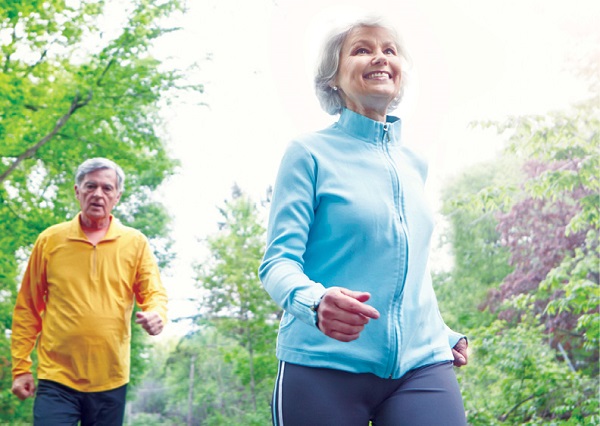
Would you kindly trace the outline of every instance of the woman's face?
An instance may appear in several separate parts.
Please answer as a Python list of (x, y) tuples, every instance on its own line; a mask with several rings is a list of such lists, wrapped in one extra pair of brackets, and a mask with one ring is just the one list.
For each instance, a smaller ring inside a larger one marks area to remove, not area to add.
[(361, 114), (380, 121), (384, 118), (389, 105), (399, 93), (401, 77), (401, 61), (398, 50), (393, 38), (386, 29), (377, 27), (358, 27), (349, 33), (341, 49), (339, 69), (335, 81), (346, 104), (347, 108)]

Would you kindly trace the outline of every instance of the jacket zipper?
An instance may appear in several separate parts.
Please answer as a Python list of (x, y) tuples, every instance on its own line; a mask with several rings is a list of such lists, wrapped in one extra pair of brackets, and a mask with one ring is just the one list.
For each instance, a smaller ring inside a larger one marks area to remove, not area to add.
[[(404, 286), (407, 274), (408, 264), (408, 231), (406, 227), (406, 221), (403, 215), (403, 190), (396, 165), (390, 153), (389, 149), (391, 138), (390, 140), (389, 124), (385, 123), (383, 128), (384, 132), (382, 143), (382, 149), (388, 162), (393, 172), (392, 175), (395, 180), (395, 203), (400, 224), (401, 229), (404, 237), (404, 255), (405, 259), (402, 272), (401, 283), (396, 289), (394, 296), (394, 300), (396, 300), (390, 313), (390, 321), (399, 316), (401, 307), (401, 295), (404, 290)], [(398, 325), (393, 324), (393, 343), (397, 351), (391, 355), (386, 376), (392, 378), (394, 372), (398, 367), (398, 361), (401, 350), (401, 332)]]

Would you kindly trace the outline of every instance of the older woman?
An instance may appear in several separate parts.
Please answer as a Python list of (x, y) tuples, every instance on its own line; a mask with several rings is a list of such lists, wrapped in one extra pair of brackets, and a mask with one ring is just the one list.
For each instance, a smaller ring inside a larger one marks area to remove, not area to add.
[(328, 128), (298, 138), (290, 143), (281, 164), (274, 190), (269, 220), (267, 248), (259, 272), (265, 289), (284, 310), (278, 335), (277, 356), (280, 362), (273, 400), (273, 424), (278, 425), (368, 425), (370, 420), (375, 425), (465, 425), (465, 417), (462, 399), (452, 365), (461, 366), (467, 363), (466, 338), (448, 329), (440, 316), (427, 265), (434, 220), (422, 193), (428, 166), (400, 142), (400, 119), (387, 114), (399, 103), (405, 79), (402, 74), (405, 54), (394, 30), (377, 20), (364, 20), (334, 34), (325, 44), (315, 80), (317, 93), (322, 106), (329, 114), (340, 114), (339, 120)]

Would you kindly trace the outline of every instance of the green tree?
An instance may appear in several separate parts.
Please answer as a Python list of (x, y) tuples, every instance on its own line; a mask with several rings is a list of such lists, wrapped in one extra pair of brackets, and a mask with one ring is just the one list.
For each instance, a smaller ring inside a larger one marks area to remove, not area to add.
[[(477, 326), (471, 320), (465, 332), (471, 336), (472, 364), (459, 373), (469, 420), (473, 425), (515, 424), (600, 424), (597, 395), (598, 329), (598, 210), (600, 206), (598, 176), (598, 144), (599, 111), (597, 102), (590, 102), (572, 109), (543, 116), (513, 118), (503, 125), (495, 124), (500, 132), (511, 135), (505, 157), (523, 167), (520, 185), (493, 182), (473, 192), (463, 187), (461, 192), (447, 195), (451, 205), (469, 213), (453, 225), (450, 237), (458, 263), (442, 287), (448, 286), (439, 297), (444, 300), (465, 291), (457, 285), (469, 280), (485, 282), (489, 269), (477, 260), (485, 257), (486, 248), (491, 249), (489, 259), (498, 258), (510, 264), (505, 276), (496, 276), (485, 298), (472, 306), (486, 307), (499, 317), (489, 316)], [(483, 250), (473, 260), (466, 245)], [(494, 229), (489, 244), (484, 244), (486, 232)], [(460, 306), (458, 302), (441, 300), (442, 305)], [(482, 318), (480, 314), (473, 312), (474, 317)]]
[[(494, 211), (484, 211), (479, 201), (490, 188), (510, 188), (516, 185), (520, 175), (518, 164), (513, 158), (509, 157), (496, 161), (475, 166), (450, 182), (444, 189), (442, 195), (442, 212), (448, 225), (443, 237), (443, 243), (448, 249), (454, 263), (450, 272), (435, 273), (434, 278), (436, 290), (446, 322), (453, 328), (457, 330), (469, 329), (493, 321), (493, 315), (488, 311), (483, 311), (483, 302), (490, 289), (496, 288), (512, 270), (508, 262), (509, 252), (500, 245), (500, 235), (496, 228), (498, 223)], [(456, 291), (460, 291), (460, 297), (456, 297)], [(492, 192), (486, 195), (492, 197)]]
[[(124, 223), (138, 228), (148, 236), (162, 265), (169, 263), (168, 215), (164, 207), (153, 199), (152, 194), (164, 179), (174, 172), (177, 162), (169, 157), (160, 133), (161, 123), (159, 105), (180, 89), (201, 91), (201, 87), (186, 85), (183, 72), (167, 69), (152, 53), (152, 45), (155, 39), (173, 30), (165, 19), (183, 9), (180, 0), (125, 0), (121, 16), (104, 19), (106, 1), (29, 0), (0, 2), (0, 164), (0, 328), (3, 332), (11, 329), (11, 315), (21, 268), (36, 237), (46, 227), (74, 216), (78, 209), (73, 192), (73, 176), (76, 166), (86, 158), (100, 156), (112, 158), (123, 167), (127, 176), (125, 193), (115, 213)], [(10, 394), (10, 374), (1, 374), (0, 420), (15, 419), (20, 406)], [(0, 363), (9, 365), (8, 340), (4, 332), (0, 338)], [(133, 382), (144, 367), (135, 355), (132, 359)], [(133, 353), (141, 350), (136, 337)]]
[(225, 202), (225, 206), (220, 209), (223, 221), (219, 224), (220, 229), (217, 234), (208, 238), (207, 243), (210, 253), (209, 259), (198, 267), (198, 286), (207, 292), (202, 302), (202, 310), (207, 321), (214, 326), (216, 330), (239, 344), (239, 348), (229, 351), (226, 359), (235, 367), (235, 371), (245, 386), (249, 388), (250, 411), (256, 411), (267, 405), (276, 367), (276, 361), (274, 357), (277, 325), (280, 310), (264, 290), (258, 278), (258, 269), (264, 250), (265, 230), (260, 221), (259, 212), (255, 203), (235, 186), (232, 192), (232, 199)]
[[(600, 104), (594, 100), (582, 104), (566, 112), (550, 114), (543, 117), (521, 117), (508, 123), (514, 130), (509, 147), (512, 152), (527, 159), (528, 178), (524, 181), (522, 193), (506, 214), (499, 215), (499, 227), (504, 245), (510, 249), (514, 272), (506, 277), (498, 290), (490, 295), (490, 304), (504, 301), (521, 294), (536, 294), (535, 307), (554, 345), (566, 347), (575, 367), (597, 373), (598, 349), (600, 328), (598, 312), (600, 299), (600, 266), (598, 262), (600, 218), (600, 161), (599, 150)], [(517, 313), (511, 310), (503, 313)]]
[[(179, 424), (216, 426), (226, 424), (263, 425), (270, 422), (270, 398), (276, 373), (275, 342), (280, 311), (262, 287), (257, 275), (264, 248), (265, 230), (261, 223), (261, 209), (235, 185), (231, 197), (220, 210), (222, 219), (218, 231), (205, 240), (209, 251), (206, 261), (196, 266), (198, 285), (205, 293), (199, 303), (199, 313), (192, 329), (169, 352), (167, 357), (157, 353), (158, 347), (153, 348), (150, 357), (155, 368), (149, 370), (139, 389), (132, 389), (136, 396), (133, 406), (131, 421), (135, 424)], [(159, 390), (148, 393), (152, 387)]]
[[(472, 329), (474, 352), (471, 363), (461, 371), (459, 376), (469, 423), (474, 426), (515, 425), (599, 425), (596, 379), (572, 370), (560, 358), (548, 343), (544, 328), (535, 314), (525, 313), (518, 324), (511, 324), (501, 320), (494, 321), (491, 325)], [(526, 312), (533, 302), (527, 298), (519, 298), (513, 302)]]
[[(182, 416), (176, 416), (167, 409), (167, 405), (173, 400), (178, 400), (180, 395), (176, 391), (180, 383), (171, 381), (171, 370), (173, 354), (177, 352), (177, 338), (163, 340), (151, 346), (144, 355), (152, 368), (147, 369), (143, 377), (138, 384), (129, 388), (128, 393), (130, 401), (126, 411), (125, 424), (144, 426), (159, 425), (174, 425), (181, 424)], [(186, 379), (177, 377), (178, 381)]]
[(248, 401), (248, 394), (245, 386), (235, 370), (236, 366), (231, 362), (229, 354), (236, 350), (238, 343), (220, 333), (213, 326), (203, 326), (179, 341), (175, 350), (171, 352), (166, 364), (165, 384), (169, 391), (165, 416), (166, 418), (191, 425), (252, 424), (243, 420), (247, 412), (254, 412)]
[[(247, 380), (239, 375), (240, 364), (248, 365), (248, 353), (233, 339), (223, 335), (214, 326), (204, 325), (191, 331), (174, 345), (155, 345), (149, 353), (149, 361), (153, 366), (147, 373), (140, 385), (131, 389), (131, 393), (134, 398), (128, 421), (132, 424), (145, 424), (177, 425), (186, 424), (190, 426), (209, 425), (219, 426), (225, 424), (262, 425), (267, 424), (270, 414), (268, 404), (261, 404), (256, 411), (252, 406), (251, 398), (247, 389)], [(275, 364), (272, 358), (270, 364)]]

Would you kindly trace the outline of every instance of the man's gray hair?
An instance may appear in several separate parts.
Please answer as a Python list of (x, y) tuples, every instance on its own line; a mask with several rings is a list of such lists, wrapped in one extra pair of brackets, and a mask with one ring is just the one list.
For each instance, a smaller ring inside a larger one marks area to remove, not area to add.
[(106, 169), (110, 169), (115, 170), (117, 177), (117, 191), (122, 192), (124, 188), (125, 175), (121, 167), (109, 159), (99, 157), (97, 158), (92, 158), (84, 161), (78, 168), (75, 177), (75, 181), (78, 186), (81, 186), (83, 180), (86, 175), (97, 170)]
[[(344, 100), (338, 91), (333, 89), (332, 86), (339, 70), (339, 63), (341, 50), (344, 43), (349, 34), (355, 29), (363, 27), (369, 27), (382, 28), (388, 31), (392, 37), (397, 49), (400, 58), (408, 62), (407, 54), (395, 29), (379, 17), (361, 19), (341, 29), (334, 30), (325, 40), (317, 66), (314, 82), (317, 97), (323, 110), (329, 114), (333, 115), (341, 113), (342, 109), (346, 106)], [(389, 106), (387, 110), (393, 110), (398, 106), (404, 92), (404, 88), (407, 81), (405, 67), (403, 67), (402, 72), (399, 93)]]

